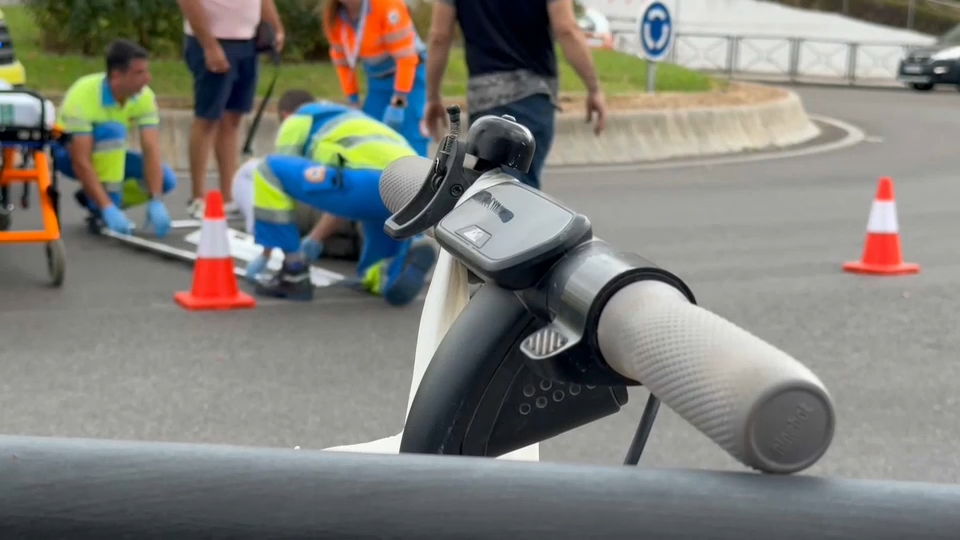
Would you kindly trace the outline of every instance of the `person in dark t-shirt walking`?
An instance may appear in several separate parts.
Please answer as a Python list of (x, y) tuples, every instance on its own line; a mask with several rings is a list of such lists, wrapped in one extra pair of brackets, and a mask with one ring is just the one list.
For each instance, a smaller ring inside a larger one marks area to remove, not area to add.
[(454, 36), (454, 27), (458, 22), (463, 35), (468, 72), (467, 107), (470, 123), (485, 115), (510, 115), (532, 132), (536, 142), (535, 156), (528, 172), (509, 171), (523, 183), (539, 189), (541, 172), (552, 144), (559, 86), (555, 42), (559, 43), (565, 57), (580, 77), (587, 89), (586, 107), (587, 121), (594, 121), (594, 131), (598, 136), (605, 127), (606, 106), (596, 75), (590, 50), (574, 15), (573, 0), (434, 0), (427, 55), (427, 105), (424, 116), (426, 127), (435, 139), (439, 139), (448, 124), (440, 90)]

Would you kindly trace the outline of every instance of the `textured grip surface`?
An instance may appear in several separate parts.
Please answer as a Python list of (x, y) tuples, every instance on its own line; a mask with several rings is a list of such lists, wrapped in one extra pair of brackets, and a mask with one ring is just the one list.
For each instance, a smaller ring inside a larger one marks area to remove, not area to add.
[(388, 210), (393, 213), (398, 212), (414, 198), (426, 180), (433, 164), (432, 160), (418, 156), (405, 156), (394, 161), (385, 168), (381, 175), (379, 186), (381, 199)]
[(826, 451), (832, 440), (835, 422), (833, 406), (826, 388), (811, 371), (785, 353), (719, 316), (688, 302), (677, 290), (661, 282), (647, 281), (632, 284), (617, 292), (605, 306), (599, 322), (598, 337), (601, 352), (611, 368), (643, 384), (665, 404), (745, 465), (768, 473), (794, 473), (813, 465)]

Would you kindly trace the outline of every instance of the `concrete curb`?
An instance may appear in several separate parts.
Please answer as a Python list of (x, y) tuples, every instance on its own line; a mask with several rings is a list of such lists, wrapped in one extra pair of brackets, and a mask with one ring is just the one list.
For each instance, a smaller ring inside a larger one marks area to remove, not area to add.
[[(637, 163), (679, 158), (703, 157), (787, 147), (805, 142), (818, 136), (819, 130), (809, 118), (799, 97), (792, 91), (785, 90), (782, 98), (756, 105), (660, 110), (643, 110), (619, 112), (608, 117), (607, 130), (600, 136), (595, 136), (580, 114), (562, 114), (557, 117), (555, 138), (547, 164), (554, 166)], [(191, 112), (183, 110), (163, 110), (162, 115), (161, 145), (165, 161), (176, 170), (188, 170), (188, 149)], [(262, 120), (253, 144), (255, 155), (263, 155), (271, 150), (278, 123), (272, 110)], [(131, 134), (131, 144), (136, 147), (136, 136)], [(210, 159), (210, 171), (215, 170), (215, 163)], [(249, 116), (245, 121), (244, 134), (250, 121)]]
[(785, 95), (780, 99), (756, 105), (624, 112), (608, 118), (608, 131), (597, 138), (581, 117), (558, 119), (556, 139), (548, 163), (554, 165), (617, 164), (656, 161), (679, 158), (702, 157), (786, 147), (809, 141), (819, 135), (819, 128), (810, 120), (799, 97), (793, 92), (785, 91)]

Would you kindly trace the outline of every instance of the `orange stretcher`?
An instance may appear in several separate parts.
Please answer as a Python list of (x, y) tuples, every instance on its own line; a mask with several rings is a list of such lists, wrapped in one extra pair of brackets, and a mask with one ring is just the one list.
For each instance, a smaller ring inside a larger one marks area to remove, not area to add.
[[(65, 251), (60, 231), (59, 216), (59, 196), (55, 171), (51, 165), (52, 157), (51, 149), (59, 137), (56, 128), (51, 127), (54, 113), (52, 105), (38, 94), (30, 90), (0, 90), (0, 244), (27, 243), (44, 244), (49, 276), (54, 286), (59, 287), (64, 282), (66, 264)], [(29, 230), (11, 230), (14, 206), (10, 195), (13, 184), (21, 184), (23, 190), (19, 206), (23, 209), (29, 208), (31, 187), (35, 186), (39, 199), (39, 209), (43, 224), (41, 229)], [(20, 104), (32, 98), (39, 103), (39, 122), (35, 125), (17, 125), (19, 110), (10, 102), (16, 101)]]

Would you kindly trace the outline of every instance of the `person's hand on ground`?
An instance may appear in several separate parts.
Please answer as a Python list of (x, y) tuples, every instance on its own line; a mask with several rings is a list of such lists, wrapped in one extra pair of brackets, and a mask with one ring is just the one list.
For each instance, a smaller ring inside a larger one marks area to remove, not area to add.
[(307, 236), (302, 239), (300, 247), (300, 250), (307, 262), (313, 262), (319, 259), (323, 252), (323, 243), (315, 240)]
[(205, 64), (208, 70), (214, 73), (226, 73), (230, 68), (229, 62), (221, 45), (217, 42), (203, 47)]
[(589, 92), (586, 99), (586, 119), (587, 123), (594, 122), (594, 131), (595, 135), (599, 135), (605, 129), (606, 107), (604, 96), (601, 91)]
[(444, 106), (441, 100), (430, 100), (426, 105), (423, 122), (431, 138), (438, 141), (444, 137), (447, 133), (449, 120)]
[(131, 234), (133, 229), (133, 225), (122, 211), (116, 206), (112, 204), (101, 211), (101, 215), (105, 225), (110, 230), (119, 234)]
[(165, 206), (161, 200), (157, 199), (153, 199), (148, 204), (146, 213), (148, 225), (153, 228), (155, 233), (158, 238), (162, 238), (169, 232), (171, 225), (171, 220)]

